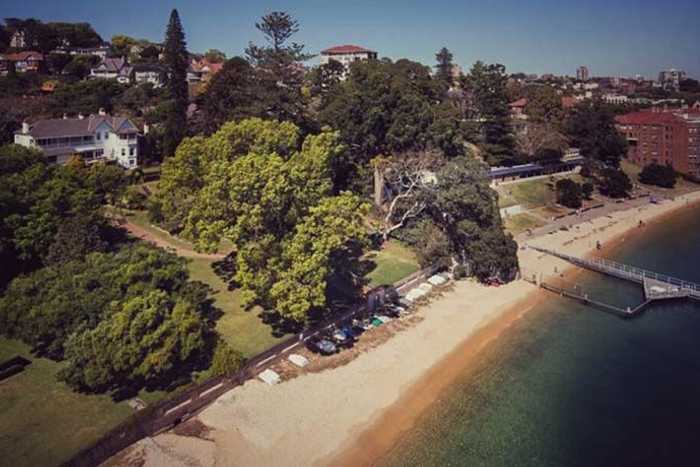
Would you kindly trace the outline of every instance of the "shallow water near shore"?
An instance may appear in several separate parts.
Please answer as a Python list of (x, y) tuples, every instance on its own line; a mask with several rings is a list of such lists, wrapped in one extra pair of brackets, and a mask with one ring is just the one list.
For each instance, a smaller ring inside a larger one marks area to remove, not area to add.
[[(674, 301), (652, 306), (636, 319), (626, 320), (554, 295), (522, 318), (485, 351), (477, 367), (456, 381), (387, 455), (379, 461), (379, 465), (569, 466), (584, 465), (695, 465), (700, 434), (700, 302)], [(659, 223), (633, 231), (608, 257), (630, 264), (700, 283), (700, 207), (681, 211)], [(574, 280), (593, 297), (620, 306), (634, 306), (643, 299), (641, 286), (585, 272)]]

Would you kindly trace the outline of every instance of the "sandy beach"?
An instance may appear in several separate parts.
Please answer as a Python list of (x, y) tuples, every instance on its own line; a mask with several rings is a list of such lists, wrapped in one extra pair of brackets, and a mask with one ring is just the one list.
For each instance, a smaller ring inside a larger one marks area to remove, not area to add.
[[(225, 394), (198, 415), (196, 432), (173, 431), (140, 441), (108, 461), (106, 465), (183, 466), (256, 466), (369, 465), (389, 449), (446, 387), (478, 360), (479, 353), (540, 300), (549, 297), (530, 283), (520, 280), (498, 288), (486, 287), (470, 281), (460, 281), (449, 291), (418, 310), (419, 320), (397, 333), (384, 343), (359, 355), (344, 365), (314, 373), (306, 373), (273, 387), (254, 380)], [(640, 232), (640, 221), (646, 224), (662, 219), (664, 215), (700, 201), (700, 192), (694, 192), (660, 204), (648, 204), (613, 213), (532, 239), (527, 243), (581, 256), (596, 252), (596, 242), (600, 242), (606, 249)], [(522, 247), (518, 254), (523, 275), (558, 275), (569, 268), (565, 262)]]

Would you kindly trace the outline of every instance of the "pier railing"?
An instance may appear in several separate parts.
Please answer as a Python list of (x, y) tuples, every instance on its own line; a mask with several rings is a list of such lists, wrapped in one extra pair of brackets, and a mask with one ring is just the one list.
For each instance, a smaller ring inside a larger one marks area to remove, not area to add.
[(611, 260), (602, 258), (598, 259), (584, 259), (535, 246), (529, 246), (534, 250), (554, 256), (581, 267), (639, 283), (643, 283), (645, 278), (673, 285), (678, 287), (682, 290), (688, 292), (690, 296), (700, 297), (700, 285), (671, 276), (640, 268), (624, 264)]

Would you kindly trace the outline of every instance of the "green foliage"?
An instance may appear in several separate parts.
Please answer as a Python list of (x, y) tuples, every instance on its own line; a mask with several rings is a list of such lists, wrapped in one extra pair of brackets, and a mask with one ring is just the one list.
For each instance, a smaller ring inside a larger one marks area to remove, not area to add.
[(678, 176), (673, 167), (666, 165), (662, 165), (655, 163), (651, 163), (643, 168), (638, 177), (640, 182), (644, 184), (660, 186), (666, 188), (674, 188)]
[(204, 58), (208, 61), (212, 63), (222, 63), (226, 61), (226, 54), (218, 49), (210, 49), (204, 54)]
[(177, 147), (186, 133), (188, 98), (188, 88), (186, 79), (188, 64), (188, 57), (184, 33), (177, 9), (173, 9), (171, 13), (169, 23), (167, 27), (164, 48), (164, 61), (168, 71), (167, 85), (170, 92), (171, 103), (165, 122), (165, 129), (163, 141), (163, 151), (166, 156), (173, 155)]
[(212, 133), (227, 121), (238, 120), (249, 117), (262, 117), (266, 115), (267, 107), (264, 100), (265, 93), (261, 86), (254, 68), (246, 61), (238, 56), (224, 62), (223, 68), (210, 80), (205, 91), (198, 97), (197, 102), (199, 110), (196, 128), (202, 133)]
[(592, 197), (594, 190), (594, 184), (590, 182), (584, 182), (581, 186), (581, 192), (584, 199), (590, 200)]
[(582, 190), (580, 185), (572, 180), (567, 178), (561, 179), (556, 182), (556, 189), (557, 203), (570, 208), (577, 209), (581, 207), (582, 203)]
[(473, 105), (472, 118), (477, 121), (480, 128), (481, 137), (480, 146), (488, 163), (492, 165), (513, 165), (519, 162), (515, 141), (509, 122), (510, 117), (506, 87), (508, 79), (503, 65), (497, 64), (486, 64), (477, 60), (464, 80), (464, 85), (472, 94)]
[(68, 365), (58, 376), (74, 388), (94, 392), (122, 389), (126, 384), (146, 384), (157, 382), (170, 374), (179, 366), (187, 363), (205, 347), (205, 325), (194, 304), (182, 299), (170, 297), (165, 290), (150, 290), (142, 295), (125, 299), (118, 303), (111, 303), (108, 315), (93, 328), (70, 336), (65, 346), (65, 357)]
[(561, 101), (561, 97), (553, 87), (548, 85), (534, 87), (526, 93), (528, 100), (525, 111), (530, 120), (537, 123), (542, 123), (558, 125), (563, 121), (565, 113)]
[(64, 84), (58, 87), (50, 98), (49, 109), (55, 116), (59, 116), (63, 114), (74, 115), (80, 114), (87, 115), (94, 113), (101, 108), (108, 112), (112, 111), (116, 101), (127, 88), (114, 80), (100, 79), (95, 80), (81, 81), (70, 84)]
[(193, 240), (198, 248), (205, 251), (215, 251), (223, 237), (232, 242), (236, 249), (234, 281), (241, 287), (244, 304), (258, 303), (275, 310), (285, 319), (302, 322), (312, 310), (322, 309), (326, 299), (328, 279), (339, 271), (341, 265), (357, 267), (352, 258), (359, 256), (356, 245), (364, 243), (364, 225), (362, 216), (366, 208), (357, 197), (348, 194), (332, 197), (331, 162), (343, 151), (336, 133), (328, 132), (307, 136), (299, 148), (299, 129), (291, 123), (248, 119), (240, 122), (229, 122), (208, 138), (197, 137), (184, 140), (174, 157), (164, 164), (153, 211), (161, 217), (166, 225), (183, 231), (183, 235)]
[(249, 62), (256, 70), (256, 76), (262, 91), (259, 95), (265, 106), (269, 116), (284, 121), (291, 121), (298, 125), (303, 126), (307, 122), (306, 109), (306, 100), (302, 92), (304, 73), (299, 64), (313, 57), (304, 52), (305, 45), (289, 41), (299, 30), (299, 23), (286, 12), (274, 11), (262, 17), (260, 22), (256, 23), (256, 27), (265, 37), (267, 45), (261, 46), (250, 43), (245, 52)]
[(205, 349), (210, 325), (207, 318), (207, 289), (205, 285), (189, 282), (185, 260), (151, 246), (138, 244), (125, 247), (117, 253), (91, 253), (82, 260), (73, 260), (46, 267), (13, 280), (0, 302), (0, 328), (5, 336), (21, 339), (31, 345), (36, 354), (56, 359), (66, 359), (68, 365), (59, 376), (76, 389), (98, 392), (154, 382), (168, 373), (177, 372), (179, 366), (189, 362)]
[(435, 55), (437, 64), (436, 65), (436, 78), (444, 82), (447, 87), (451, 86), (453, 83), (452, 68), (453, 70), (453, 55), (446, 47), (442, 47), (439, 52)]
[(429, 67), (403, 59), (395, 63), (385, 61), (362, 61), (351, 64), (347, 79), (333, 88), (323, 100), (319, 116), (320, 123), (340, 130), (343, 141), (348, 149), (342, 158), (338, 159), (334, 168), (334, 184), (339, 189), (357, 185), (361, 174), (366, 173), (370, 162), (375, 156), (436, 147), (443, 149), (449, 156), (464, 154), (463, 134), (457, 109), (447, 104), (439, 104), (443, 91), (443, 85), (431, 77)]
[(84, 79), (90, 75), (91, 68), (97, 64), (98, 58), (94, 56), (75, 56), (62, 70), (64, 74), (66, 74), (78, 80)]
[(600, 171), (600, 174), (598, 182), (600, 192), (604, 195), (613, 198), (620, 198), (627, 197), (632, 188), (632, 184), (629, 178), (622, 170), (618, 169), (607, 168)]
[(225, 376), (234, 374), (243, 366), (244, 360), (243, 355), (239, 352), (235, 350), (223, 340), (218, 340), (210, 368), (210, 372), (212, 376)]
[[(16, 145), (0, 147), (0, 255), (4, 264), (9, 265), (2, 272), (2, 283), (17, 272), (31, 270), (43, 264), (65, 260), (88, 252), (91, 248), (102, 249), (102, 240), (109, 230), (107, 222), (99, 210), (105, 199), (110, 199), (123, 183), (123, 171), (115, 167), (98, 165), (90, 168), (63, 166), (49, 166), (40, 154)], [(74, 245), (63, 245), (58, 243), (67, 242)]]
[(566, 122), (566, 132), (570, 139), (572, 146), (580, 148), (581, 155), (590, 160), (613, 168), (619, 167), (620, 159), (625, 156), (627, 149), (626, 140), (618, 132), (615, 126), (614, 115), (598, 101), (580, 103), (574, 108)]

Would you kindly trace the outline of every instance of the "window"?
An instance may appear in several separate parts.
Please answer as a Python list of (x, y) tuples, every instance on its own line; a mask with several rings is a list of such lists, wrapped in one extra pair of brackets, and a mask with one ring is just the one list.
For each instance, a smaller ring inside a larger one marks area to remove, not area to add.
[(124, 156), (126, 155), (126, 151), (125, 148), (121, 148), (121, 155)]
[(134, 156), (135, 152), (135, 148), (134, 147), (130, 147), (129, 150), (129, 154), (130, 156)]
[(105, 131), (104, 134), (104, 140), (108, 140), (109, 136), (109, 132), (107, 131)]
[(98, 132), (96, 134), (96, 140), (99, 141), (101, 140), (101, 134), (102, 133)]

